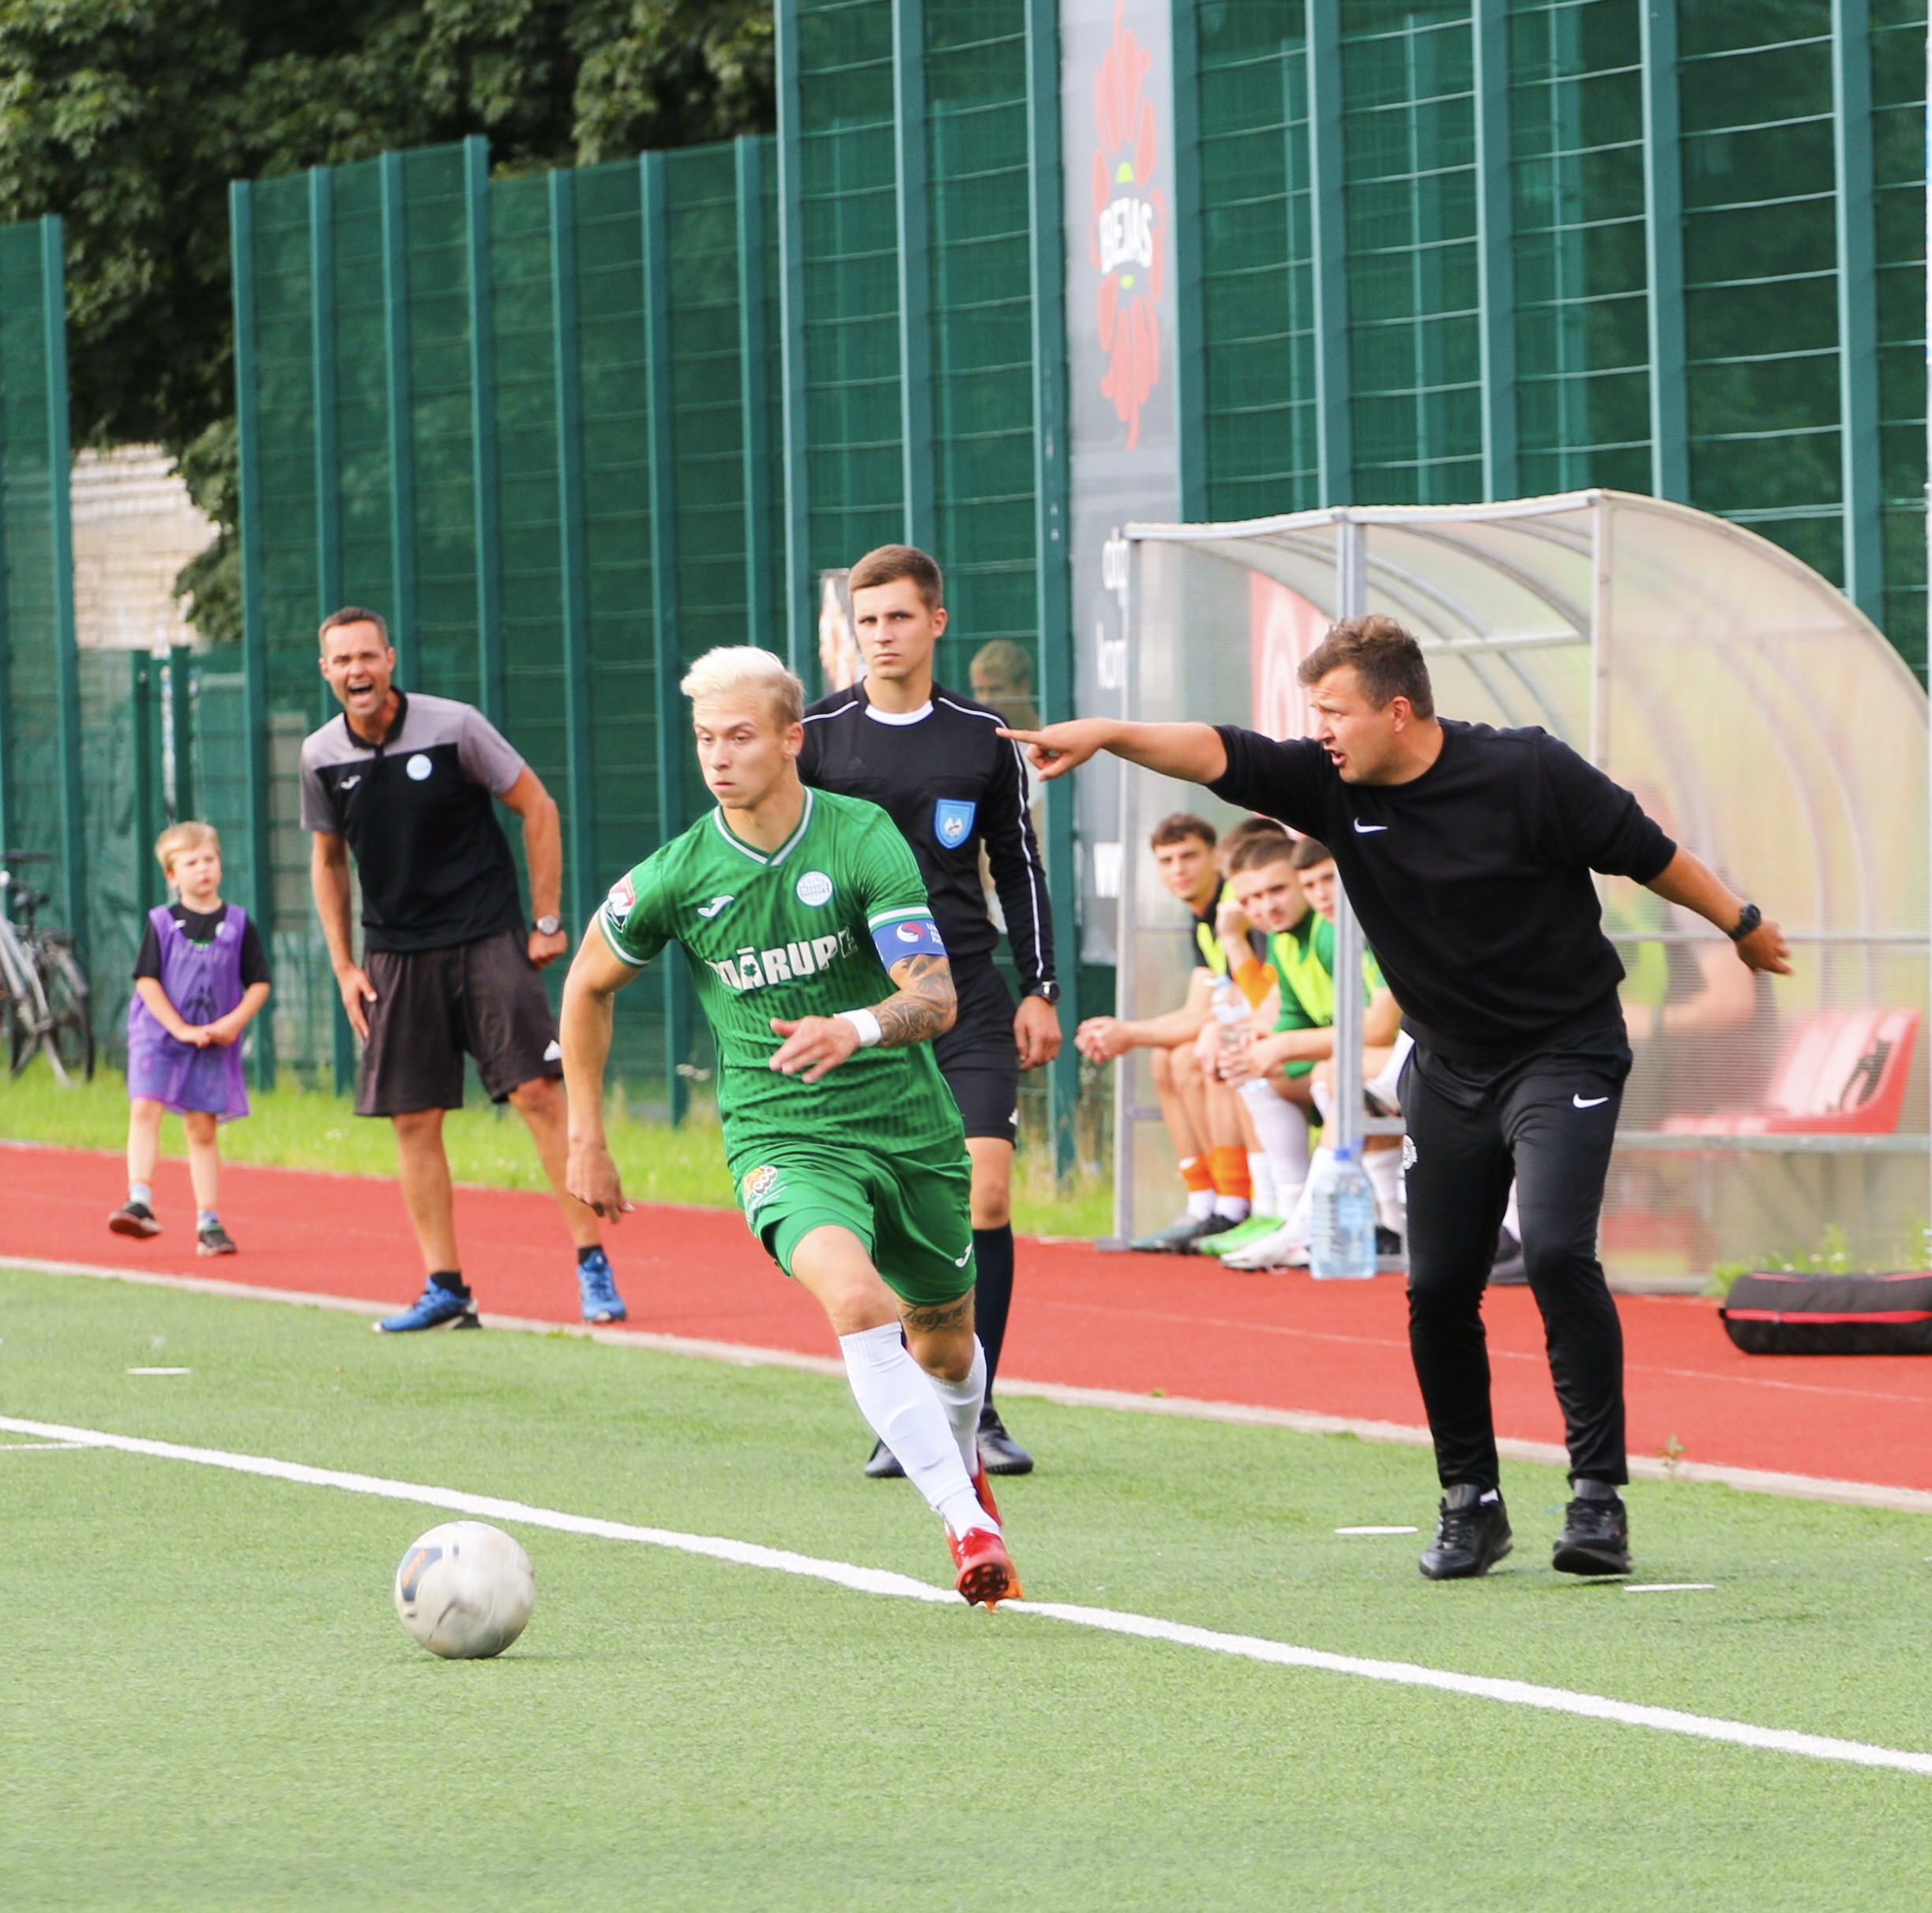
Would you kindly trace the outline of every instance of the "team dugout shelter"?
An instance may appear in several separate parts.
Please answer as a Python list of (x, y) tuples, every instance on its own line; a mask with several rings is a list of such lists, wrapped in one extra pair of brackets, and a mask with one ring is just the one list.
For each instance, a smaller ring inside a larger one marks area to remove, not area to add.
[[(1136, 720), (1235, 722), (1281, 738), (1311, 728), (1296, 669), (1335, 618), (1367, 610), (1398, 618), (1426, 648), (1440, 716), (1501, 726), (1543, 726), (1633, 791), (1651, 814), (1782, 924), (1793, 952), (1790, 977), (1752, 978), (1719, 932), (1624, 878), (1599, 879), (1604, 926), (1626, 966), (1623, 998), (1635, 1056), (1602, 1225), (1604, 1262), (1625, 1284), (1697, 1287), (1713, 1272), (1811, 1261), (1839, 1269), (1923, 1267), (1931, 1201), (1925, 1021), (1928, 1007), (1927, 697), (1896, 652), (1840, 590), (1790, 554), (1742, 527), (1679, 504), (1608, 490), (1477, 505), (1328, 509), (1231, 523), (1130, 526), (1126, 716)], [(1122, 764), (1123, 863), (1118, 986), (1122, 1015), (1152, 1016), (1181, 1000), (1193, 951), (1190, 926), (1156, 881), (1146, 840), (1160, 817), (1187, 808), (1225, 825), (1235, 815), (1201, 791)], [(1115, 1231), (1122, 1238), (1167, 1221), (1178, 1187), (1143, 1050), (1117, 1065)]]

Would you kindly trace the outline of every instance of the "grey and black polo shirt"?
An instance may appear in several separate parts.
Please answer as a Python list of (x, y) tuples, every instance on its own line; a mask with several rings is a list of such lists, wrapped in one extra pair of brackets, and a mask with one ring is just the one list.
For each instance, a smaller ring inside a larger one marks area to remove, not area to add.
[(351, 730), (345, 712), (305, 739), (301, 760), (303, 828), (345, 837), (356, 862), (362, 892), (366, 949), (406, 953), (453, 946), (521, 927), (523, 915), (517, 870), (493, 801), (517, 783), (524, 761), (479, 711), (457, 700), (400, 693), (397, 719), (382, 744), (372, 746)]

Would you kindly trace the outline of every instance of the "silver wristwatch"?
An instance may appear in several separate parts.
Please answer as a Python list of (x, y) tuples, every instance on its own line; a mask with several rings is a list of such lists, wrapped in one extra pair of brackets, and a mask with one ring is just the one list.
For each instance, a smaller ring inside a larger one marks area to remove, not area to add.
[(556, 935), (562, 927), (560, 918), (553, 914), (538, 917), (535, 921), (534, 928), (538, 934), (547, 937)]

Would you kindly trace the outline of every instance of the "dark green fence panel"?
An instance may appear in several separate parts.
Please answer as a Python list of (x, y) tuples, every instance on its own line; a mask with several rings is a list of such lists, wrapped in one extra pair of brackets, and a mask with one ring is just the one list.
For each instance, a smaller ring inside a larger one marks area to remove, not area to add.
[(42, 920), (71, 925), (88, 954), (78, 669), (74, 645), (67, 470), (68, 427), (61, 223), (54, 219), (0, 229), (0, 850), (29, 854), (16, 874), (53, 899)]

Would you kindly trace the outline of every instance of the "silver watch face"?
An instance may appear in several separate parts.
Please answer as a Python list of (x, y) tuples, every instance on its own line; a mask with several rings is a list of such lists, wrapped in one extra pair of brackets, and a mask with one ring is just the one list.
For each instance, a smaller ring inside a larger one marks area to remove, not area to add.
[(539, 934), (546, 936), (555, 935), (561, 926), (560, 920), (556, 915), (546, 915), (536, 919), (535, 928)]

